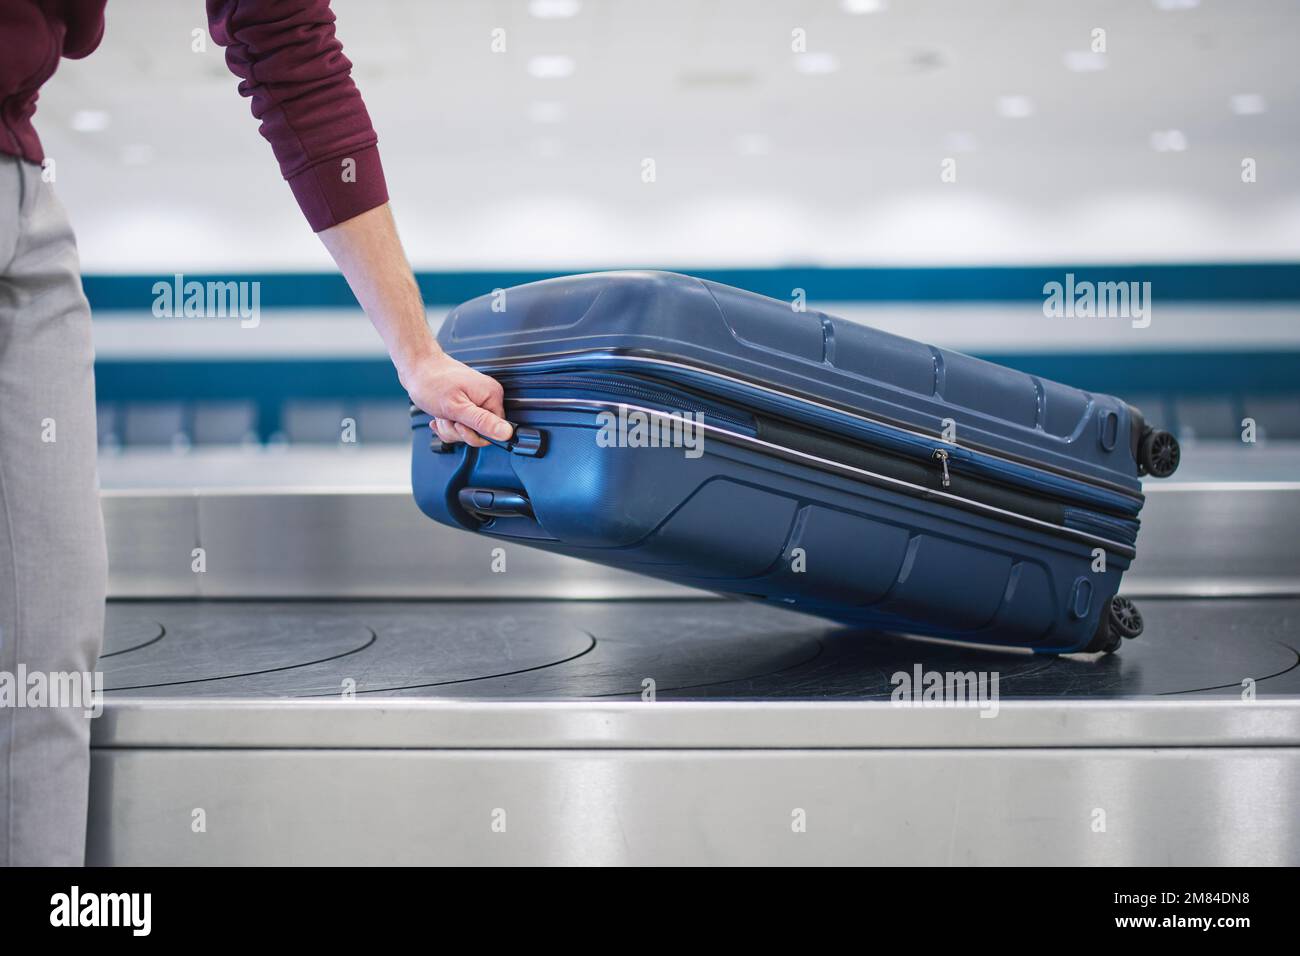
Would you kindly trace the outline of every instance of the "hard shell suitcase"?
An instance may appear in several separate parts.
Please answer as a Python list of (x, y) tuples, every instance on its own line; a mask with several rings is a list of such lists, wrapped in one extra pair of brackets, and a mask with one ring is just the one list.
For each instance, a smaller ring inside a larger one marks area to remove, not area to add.
[(412, 408), (414, 494), (425, 515), (450, 526), (716, 591), (746, 596), (867, 628), (1029, 648), (1042, 652), (1109, 651), (1141, 630), (1141, 615), (1116, 590), (1135, 553), (1142, 473), (1165, 477), (1177, 467), (1180, 449), (1170, 434), (1147, 427), (1138, 411), (1110, 395), (1095, 394), (716, 283), (667, 272), (610, 272), (534, 282), (471, 300), (451, 312), (437, 337), (446, 352), (501, 381), (514, 438), (479, 449), (438, 441), (424, 412)]

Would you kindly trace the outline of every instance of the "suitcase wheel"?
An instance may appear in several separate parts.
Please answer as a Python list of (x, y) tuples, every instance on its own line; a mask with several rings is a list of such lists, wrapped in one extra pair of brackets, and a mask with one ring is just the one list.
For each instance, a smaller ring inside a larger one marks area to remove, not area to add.
[(1108, 611), (1109, 622), (1112, 632), (1125, 639), (1131, 639), (1140, 635), (1144, 628), (1144, 622), (1140, 612), (1132, 600), (1122, 596), (1116, 596), (1110, 603)]
[(1142, 438), (1139, 449), (1139, 469), (1141, 474), (1149, 474), (1158, 478), (1170, 477), (1176, 470), (1180, 462), (1180, 447), (1176, 438), (1170, 432), (1154, 429), (1146, 431)]
[(1126, 597), (1116, 596), (1109, 602), (1105, 612), (1102, 616), (1093, 639), (1083, 652), (1109, 654), (1119, 649), (1123, 639), (1133, 639), (1143, 632), (1143, 619), (1134, 602)]

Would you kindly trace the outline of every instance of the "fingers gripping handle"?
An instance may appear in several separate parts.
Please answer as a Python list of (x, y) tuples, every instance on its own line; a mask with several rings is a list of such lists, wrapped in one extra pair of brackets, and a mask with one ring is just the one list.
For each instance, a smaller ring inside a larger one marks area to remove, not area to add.
[[(483, 436), (484, 440), (513, 454), (528, 457), (540, 457), (544, 454), (546, 442), (544, 432), (539, 429), (527, 427), (512, 426), (514, 431), (509, 439), (502, 441)], [(432, 417), (412, 403), (409, 408), (414, 427), (428, 427)], [(430, 450), (436, 453), (451, 452), (457, 443), (444, 442), (435, 434), (431, 441)]]
[[(541, 457), (545, 449), (545, 433), (538, 429), (523, 427), (516, 427), (510, 439), (501, 441), (482, 436), (490, 443), (513, 454), (528, 457)], [(436, 435), (431, 439), (430, 450), (436, 453), (450, 452), (456, 443), (447, 443)]]
[(539, 429), (528, 427), (515, 427), (510, 439), (503, 442), (489, 439), (494, 444), (508, 451), (512, 454), (528, 457), (540, 457), (544, 454), (545, 438), (545, 433)]

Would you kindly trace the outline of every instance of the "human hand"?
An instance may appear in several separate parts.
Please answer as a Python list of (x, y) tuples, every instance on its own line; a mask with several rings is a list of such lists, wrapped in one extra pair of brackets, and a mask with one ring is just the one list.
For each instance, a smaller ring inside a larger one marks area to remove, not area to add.
[(503, 442), (511, 437), (514, 428), (504, 420), (503, 389), (496, 381), (445, 355), (431, 334), (421, 293), (401, 246), (391, 212), (386, 203), (318, 233), (347, 280), (356, 297), (384, 341), (402, 383), (415, 405), (435, 417), (430, 426), (444, 442), (462, 442), (479, 447), (488, 444), (481, 435)]
[(440, 439), (447, 443), (461, 442), (478, 447), (488, 444), (483, 435), (502, 442), (513, 434), (513, 427), (504, 419), (503, 390), (499, 382), (442, 353), (412, 363), (409, 369), (398, 371), (403, 384), (415, 405), (433, 416), (430, 426)]

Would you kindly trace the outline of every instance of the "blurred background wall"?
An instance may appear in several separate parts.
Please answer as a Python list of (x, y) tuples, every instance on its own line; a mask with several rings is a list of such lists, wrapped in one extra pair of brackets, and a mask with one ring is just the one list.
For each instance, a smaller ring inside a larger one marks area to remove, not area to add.
[[(335, 0), (339, 34), (377, 129), (395, 214), (435, 324), (459, 300), (535, 277), (608, 268), (665, 268), (706, 275), (785, 299), (804, 288), (811, 306), (1129, 399), (1191, 440), (1236, 442), (1249, 415), (1267, 442), (1300, 438), (1300, 75), (1295, 51), (1300, 5), (1282, 0)], [(65, 62), (42, 95), (37, 118), (59, 191), (78, 228), (87, 291), (95, 310), (102, 441), (110, 457), (164, 451), (179, 481), (200, 481), (193, 456), (207, 447), (278, 448), (338, 446), (341, 419), (355, 419), (362, 446), (403, 440), (406, 405), (376, 337), (299, 213), (217, 47), (207, 40), (202, 0), (113, 0), (103, 47), (85, 62)], [(261, 317), (255, 329), (230, 318), (155, 318), (153, 284), (179, 272), (188, 279), (259, 282)], [(1069, 274), (1096, 281), (1151, 281), (1151, 322), (1044, 316), (1043, 285)], [(150, 469), (108, 464), (106, 482), (147, 480)]]

